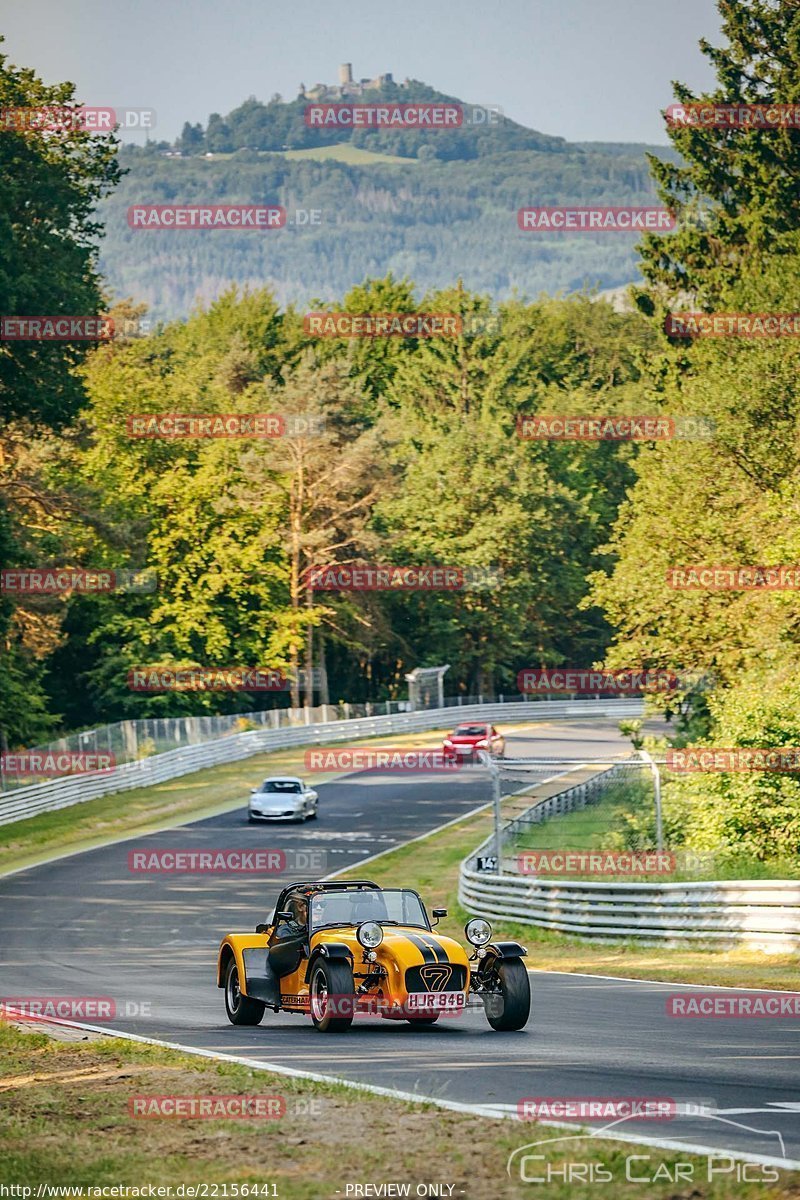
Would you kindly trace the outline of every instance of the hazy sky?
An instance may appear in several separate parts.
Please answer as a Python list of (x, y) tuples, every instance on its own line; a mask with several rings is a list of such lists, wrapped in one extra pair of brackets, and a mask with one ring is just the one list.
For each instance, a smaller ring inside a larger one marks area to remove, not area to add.
[(678, 78), (696, 90), (709, 86), (712, 76), (696, 44), (700, 35), (719, 43), (719, 19), (714, 0), (491, 0), (411, 0), (337, 3), (333, 0), (128, 0), (122, 4), (101, 0), (0, 0), (0, 29), (6, 38), (5, 51), (14, 63), (32, 67), (48, 82), (72, 80), (86, 105), (147, 107), (157, 110), (156, 138), (174, 139), (185, 120), (205, 122), (211, 111), (227, 112), (251, 94), (266, 101), (275, 91), (294, 99), (299, 83), (336, 82), (338, 63), (351, 60), (356, 78), (391, 71), (397, 81), (409, 76), (475, 103), (499, 105), (509, 117), (542, 131), (574, 140), (666, 142), (659, 110), (672, 100), (670, 82)]

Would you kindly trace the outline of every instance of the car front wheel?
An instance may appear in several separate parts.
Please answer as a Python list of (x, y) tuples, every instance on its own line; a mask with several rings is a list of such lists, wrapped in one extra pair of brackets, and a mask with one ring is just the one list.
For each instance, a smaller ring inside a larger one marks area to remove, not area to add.
[(264, 1014), (266, 1005), (260, 1001), (254, 1000), (241, 993), (238, 968), (234, 959), (232, 959), (227, 970), (224, 989), (226, 1011), (230, 1022), (235, 1025), (248, 1026), (254, 1026), (259, 1024)]
[(495, 970), (499, 989), (485, 997), (485, 1006), (488, 1023), (497, 1031), (514, 1031), (522, 1029), (529, 1019), (531, 1003), (530, 984), (528, 973), (524, 963), (519, 959), (500, 961)]
[(352, 970), (348, 964), (339, 960), (323, 960), (318, 961), (313, 968), (310, 985), (310, 1007), (312, 1019), (316, 1028), (322, 1032), (342, 1032), (352, 1025), (356, 1001)]

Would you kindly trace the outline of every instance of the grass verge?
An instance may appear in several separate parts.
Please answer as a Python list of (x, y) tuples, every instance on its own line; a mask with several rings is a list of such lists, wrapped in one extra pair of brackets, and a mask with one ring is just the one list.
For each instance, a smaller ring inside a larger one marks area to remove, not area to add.
[[(770, 954), (737, 948), (727, 951), (686, 947), (643, 946), (633, 941), (602, 943), (584, 941), (535, 927), (506, 920), (494, 922), (498, 936), (519, 940), (530, 949), (528, 964), (533, 969), (607, 975), (707, 985), (798, 990), (798, 954)], [(463, 940), (463, 925), (470, 915), (460, 907), (457, 896), (458, 864), (492, 832), (492, 814), (487, 810), (428, 837), (380, 856), (367, 866), (350, 870), (341, 878), (369, 877), (385, 887), (413, 887), (419, 890), (429, 909), (436, 906), (448, 907), (449, 916), (438, 925), (442, 933)]]
[[(513, 850), (520, 853), (537, 850), (593, 850), (635, 852), (650, 850), (655, 843), (654, 803), (652, 781), (631, 776), (614, 782), (589, 806), (528, 827), (514, 839)], [(797, 858), (762, 860), (740, 853), (733, 857), (729, 849), (725, 855), (673, 844), (674, 858), (668, 875), (642, 873), (625, 877), (632, 881), (683, 882), (800, 879), (800, 862)], [(577, 872), (562, 876), (566, 879), (596, 879), (596, 876)]]
[[(180, 1185), (210, 1185), (205, 1196), (257, 1195), (292, 1200), (324, 1200), (364, 1194), (363, 1184), (408, 1184), (412, 1196), (421, 1184), (445, 1184), (443, 1194), (475, 1200), (511, 1200), (531, 1194), (531, 1184), (505, 1174), (509, 1155), (529, 1143), (563, 1136), (569, 1132), (534, 1124), (492, 1120), (358, 1092), (335, 1085), (295, 1080), (235, 1064), (198, 1059), (169, 1050), (103, 1037), (71, 1043), (1, 1023), (0, 1052), (5, 1069), (0, 1085), (0, 1177), (6, 1185), (26, 1186), (34, 1197), (40, 1185), (81, 1187), (88, 1199), (92, 1188), (115, 1186), (125, 1188), (170, 1187), (172, 1197)], [(593, 1138), (536, 1147), (536, 1174), (602, 1162), (611, 1179), (583, 1190), (557, 1174), (546, 1190), (548, 1200), (572, 1200), (583, 1195), (658, 1200), (689, 1194), (696, 1200), (771, 1200), (800, 1195), (790, 1172), (772, 1172), (773, 1182), (735, 1183), (731, 1172), (707, 1181), (709, 1163), (706, 1158)], [(286, 1114), (275, 1119), (185, 1119), (131, 1116), (130, 1103), (135, 1096), (243, 1096), (281, 1097)], [(627, 1155), (650, 1153), (650, 1163), (636, 1161), (636, 1168), (661, 1177), (642, 1186), (625, 1182)], [(677, 1193), (673, 1180), (679, 1163), (691, 1165), (691, 1182)], [(248, 1192), (223, 1190), (222, 1184), (248, 1185)]]

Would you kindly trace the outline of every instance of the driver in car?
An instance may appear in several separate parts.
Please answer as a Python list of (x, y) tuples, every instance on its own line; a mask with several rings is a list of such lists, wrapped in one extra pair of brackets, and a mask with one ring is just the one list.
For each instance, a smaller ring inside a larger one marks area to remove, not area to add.
[(308, 901), (304, 896), (296, 894), (286, 902), (286, 911), (292, 914), (291, 918), (278, 923), (270, 939), (268, 951), (269, 964), (279, 978), (296, 970), (302, 958), (307, 938), (308, 908)]

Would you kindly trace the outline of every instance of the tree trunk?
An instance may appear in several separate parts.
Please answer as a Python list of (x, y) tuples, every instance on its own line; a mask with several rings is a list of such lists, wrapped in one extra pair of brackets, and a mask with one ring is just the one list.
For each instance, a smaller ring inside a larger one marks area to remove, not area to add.
[(291, 707), (300, 708), (299, 659), (299, 616), (301, 604), (301, 585), (300, 572), (302, 537), (302, 517), (304, 497), (304, 478), (301, 464), (290, 494), (290, 587), (291, 605), (297, 622), (292, 632), (290, 651), (291, 693)]
[[(313, 705), (314, 686), (313, 675), (314, 654), (313, 650), (314, 634), (313, 627), (309, 623), (306, 634), (305, 659), (305, 695), (304, 706), (310, 709)], [(306, 593), (306, 605), (309, 610), (313, 607), (314, 599), (313, 590), (307, 586)]]
[(321, 626), (318, 632), (318, 660), (320, 675), (320, 694), (319, 696), (320, 704), (328, 705), (330, 701), (327, 674), (325, 636)]

